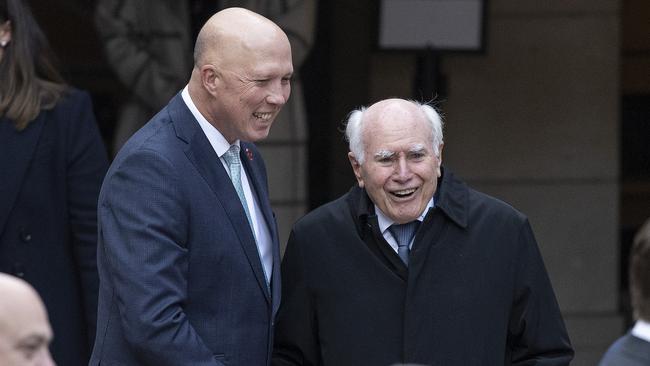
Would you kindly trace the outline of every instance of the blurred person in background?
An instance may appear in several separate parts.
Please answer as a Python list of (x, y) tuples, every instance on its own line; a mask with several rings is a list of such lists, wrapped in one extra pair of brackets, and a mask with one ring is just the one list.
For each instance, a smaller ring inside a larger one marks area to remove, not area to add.
[(89, 95), (66, 85), (53, 63), (53, 57), (46, 37), (34, 18), (26, 0), (0, 0), (0, 152), (0, 272), (10, 273), (27, 281), (39, 292), (49, 312), (52, 327), (57, 337), (51, 344), (53, 359), (62, 366), (87, 365), (94, 334), (97, 304), (98, 278), (96, 266), (96, 206), (100, 185), (108, 165), (106, 153), (96, 123)]
[(0, 273), (0, 323), (0, 366), (55, 366), (48, 348), (53, 336), (46, 309), (36, 291), (26, 282), (10, 275)]
[(294, 77), (292, 81), (292, 96), (277, 118), (278, 123), (296, 134), (306, 129), (306, 116), (298, 72), (313, 45), (316, 4), (316, 0), (98, 0), (95, 9), (95, 24), (102, 41), (108, 63), (128, 93), (119, 110), (112, 144), (113, 156), (117, 153), (124, 143), (172, 98), (178, 91), (184, 87), (193, 67), (192, 52), (195, 40), (201, 27), (210, 16), (220, 10), (231, 7), (242, 7), (267, 17), (280, 26), (287, 35), (291, 44), (294, 69)]
[(648, 219), (635, 236), (630, 257), (630, 270), (629, 274), (632, 303), (636, 322), (633, 328), (610, 347), (599, 364), (601, 366), (639, 366), (650, 365), (650, 219)]

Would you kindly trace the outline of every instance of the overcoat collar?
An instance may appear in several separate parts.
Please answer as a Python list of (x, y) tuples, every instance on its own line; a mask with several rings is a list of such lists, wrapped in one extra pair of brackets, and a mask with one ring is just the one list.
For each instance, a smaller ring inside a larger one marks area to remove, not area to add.
[[(468, 188), (466, 184), (455, 177), (451, 171), (443, 167), (441, 176), (438, 180), (437, 189), (435, 195), (435, 208), (439, 209), (452, 221), (462, 228), (466, 228), (468, 224), (469, 207), (468, 204)], [(374, 205), (370, 199), (366, 191), (358, 188), (353, 188), (351, 198), (352, 198), (353, 212), (356, 212), (360, 222), (366, 222), (368, 215), (374, 215)], [(355, 189), (359, 191), (354, 193)]]
[(446, 215), (451, 220), (464, 229), (467, 228), (469, 220), (469, 190), (466, 184), (462, 181), (456, 178), (450, 170), (441, 167), (442, 175), (438, 182), (438, 188), (435, 195), (436, 207), (440, 208)]
[[(438, 181), (438, 188), (435, 194), (435, 206), (426, 214), (422, 228), (416, 235), (414, 244), (411, 250), (411, 260), (407, 270), (393, 249), (389, 247), (387, 243), (373, 247), (365, 235), (367, 227), (371, 228), (377, 226), (373, 203), (365, 190), (355, 186), (350, 192), (347, 198), (348, 204), (352, 213), (356, 213), (355, 221), (358, 233), (380, 259), (400, 278), (411, 283), (416, 283), (419, 276), (423, 269), (430, 250), (435, 244), (439, 244), (449, 226), (446, 222), (464, 229), (468, 227), (469, 205), (469, 190), (465, 183), (455, 178), (449, 170), (443, 170), (442, 176)], [(385, 241), (377, 229), (374, 235), (378, 241)], [(444, 217), (448, 220), (439, 220)]]

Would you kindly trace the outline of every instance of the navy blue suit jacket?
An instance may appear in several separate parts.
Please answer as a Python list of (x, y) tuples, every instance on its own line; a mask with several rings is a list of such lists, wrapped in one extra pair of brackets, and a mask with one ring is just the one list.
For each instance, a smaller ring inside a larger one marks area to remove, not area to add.
[(650, 342), (637, 337), (630, 332), (628, 332), (613, 343), (604, 355), (598, 366), (645, 366), (650, 365)]
[(274, 261), (270, 290), (267, 285), (254, 238), (242, 206), (226, 171), (197, 122), (178, 93), (170, 103), (129, 140), (116, 157), (104, 181), (100, 195), (98, 211), (99, 240), (98, 261), (100, 288), (97, 336), (90, 365), (262, 365), (270, 363), (274, 317), (280, 300), (279, 249), (275, 220), (269, 204), (266, 173), (262, 158), (252, 144), (242, 142), (241, 159), (272, 236)]
[(101, 183), (108, 166), (107, 156), (93, 114), (91, 101), (87, 93), (72, 89), (66, 93), (53, 109), (41, 112), (23, 131), (16, 131), (13, 122), (5, 118), (0, 119), (0, 228), (0, 270), (23, 278), (35, 287), (46, 305), (54, 333), (52, 355), (57, 364), (74, 366), (87, 365), (95, 329), (98, 283), (96, 263), (96, 205)]

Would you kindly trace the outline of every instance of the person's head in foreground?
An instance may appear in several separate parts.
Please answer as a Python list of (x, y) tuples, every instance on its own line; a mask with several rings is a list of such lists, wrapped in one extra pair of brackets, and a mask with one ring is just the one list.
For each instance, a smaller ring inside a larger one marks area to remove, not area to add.
[(0, 322), (0, 366), (49, 366), (55, 364), (51, 357), (48, 347), (53, 336), (45, 307), (36, 291), (25, 281), (6, 274), (0, 273)]

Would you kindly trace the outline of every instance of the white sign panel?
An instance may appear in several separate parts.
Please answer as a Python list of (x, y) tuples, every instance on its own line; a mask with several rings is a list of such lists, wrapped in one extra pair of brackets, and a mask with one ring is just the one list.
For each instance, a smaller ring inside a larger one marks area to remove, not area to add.
[(383, 49), (418, 49), (431, 48), (439, 50), (458, 50), (477, 51), (482, 49), (483, 11), (483, 0), (382, 0), (380, 11), (379, 47)]

